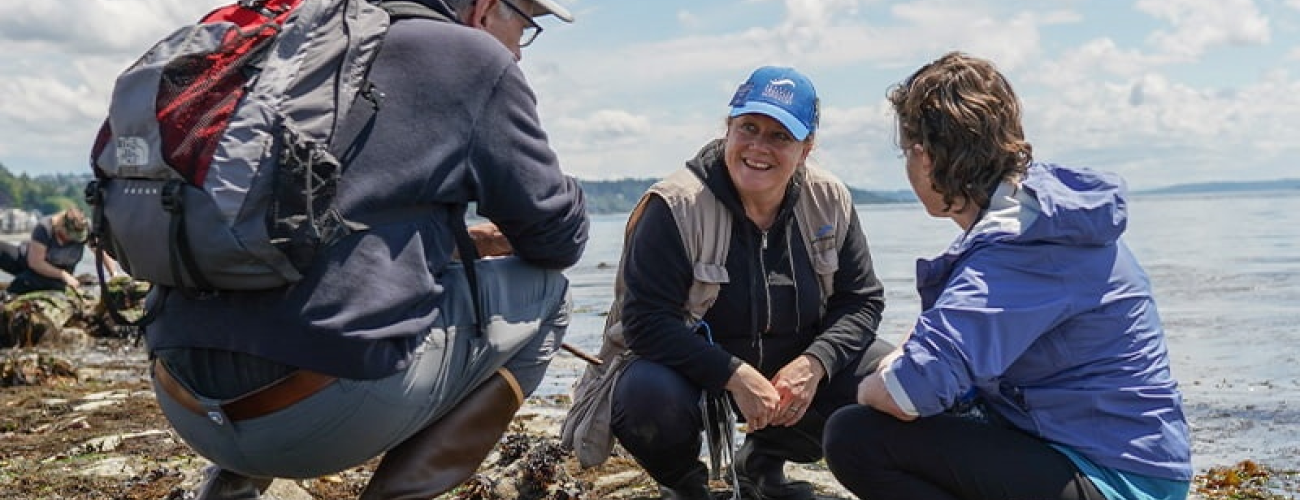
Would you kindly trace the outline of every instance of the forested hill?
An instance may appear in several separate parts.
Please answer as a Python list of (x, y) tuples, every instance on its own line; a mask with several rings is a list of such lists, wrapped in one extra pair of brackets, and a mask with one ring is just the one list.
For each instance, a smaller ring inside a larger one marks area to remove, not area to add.
[[(0, 162), (0, 208), (13, 208), (38, 211), (42, 213), (53, 213), (70, 206), (78, 206), (85, 209), (84, 188), (92, 178), (92, 174), (57, 174), (32, 177), (25, 173), (15, 175)], [(593, 213), (618, 213), (630, 211), (640, 197), (656, 179), (647, 178), (606, 181), (579, 180), (587, 197), (589, 211)], [(850, 188), (855, 204), (913, 202), (914, 196), (908, 191), (873, 192)]]
[(91, 173), (79, 174), (57, 174), (32, 177), (24, 173), (15, 176), (0, 162), (0, 208), (13, 208), (50, 214), (72, 206), (85, 208), (84, 197), (85, 186), (92, 178)]
[(1189, 194), (1262, 191), (1283, 191), (1300, 190), (1300, 179), (1279, 179), (1264, 181), (1235, 181), (1215, 182), (1180, 184), (1162, 188), (1137, 191), (1140, 194)]
[[(92, 178), (92, 174), (57, 174), (32, 177), (24, 173), (15, 176), (0, 162), (0, 208), (13, 208), (38, 211), (42, 213), (53, 213), (70, 206), (84, 207), (84, 188)], [(630, 211), (640, 197), (656, 179), (647, 178), (606, 181), (579, 180), (587, 197), (589, 211), (593, 213), (618, 213)], [(915, 201), (911, 191), (873, 192), (850, 188), (855, 203), (894, 203)]]
[[(657, 179), (624, 179), (609, 181), (599, 181), (579, 180), (587, 198), (588, 208), (590, 213), (618, 213), (630, 211), (641, 196)], [(915, 201), (914, 195), (909, 191), (867, 191), (849, 187), (855, 204), (898, 203)]]
[[(33, 177), (25, 173), (15, 175), (0, 162), (0, 208), (13, 208), (52, 214), (71, 205), (85, 208), (84, 189), (93, 176), (88, 172), (83, 174), (50, 174)], [(600, 181), (586, 180), (579, 181), (587, 197), (589, 211), (593, 213), (621, 213), (630, 211), (640, 197), (657, 178)], [(1300, 179), (1281, 179), (1268, 181), (1215, 182), (1177, 185), (1155, 189), (1139, 190), (1135, 194), (1193, 194), (1223, 192), (1262, 191), (1285, 191), (1300, 190)], [(855, 204), (907, 203), (916, 201), (911, 190), (871, 191), (849, 187)]]

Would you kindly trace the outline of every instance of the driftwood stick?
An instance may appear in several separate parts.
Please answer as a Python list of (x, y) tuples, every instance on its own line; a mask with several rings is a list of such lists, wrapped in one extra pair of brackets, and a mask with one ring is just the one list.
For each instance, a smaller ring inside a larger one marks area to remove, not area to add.
[(562, 342), (561, 346), (563, 349), (571, 353), (577, 357), (593, 365), (599, 365), (603, 364), (603, 361), (596, 357), (582, 350), (581, 349), (566, 342)]

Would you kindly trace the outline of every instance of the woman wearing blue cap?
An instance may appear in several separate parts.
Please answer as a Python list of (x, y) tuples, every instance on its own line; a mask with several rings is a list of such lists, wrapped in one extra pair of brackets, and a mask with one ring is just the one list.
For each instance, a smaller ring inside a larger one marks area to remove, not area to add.
[(709, 499), (706, 468), (699, 458), (704, 417), (699, 403), (703, 394), (729, 394), (748, 428), (733, 465), (748, 499), (813, 499), (811, 484), (786, 480), (783, 468), (787, 461), (812, 462), (822, 458), (821, 434), (826, 419), (834, 410), (854, 402), (856, 385), (892, 347), (874, 338), (884, 305), (883, 287), (873, 270), (868, 245), (846, 187), (830, 173), (807, 163), (818, 125), (818, 99), (811, 80), (793, 68), (767, 66), (756, 69), (731, 100), (725, 136), (707, 143), (681, 170), (653, 186), (630, 218), (620, 274), (622, 334), (634, 358), (613, 387), (612, 433), (660, 485), (665, 498)]

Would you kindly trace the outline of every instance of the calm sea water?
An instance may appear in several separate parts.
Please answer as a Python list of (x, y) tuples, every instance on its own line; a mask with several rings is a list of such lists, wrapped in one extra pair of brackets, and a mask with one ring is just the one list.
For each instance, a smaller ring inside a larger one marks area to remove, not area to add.
[[(1173, 361), (1173, 370), (1184, 391), (1186, 409), (1193, 428), (1195, 462), (1198, 469), (1250, 459), (1293, 470), (1300, 466), (1300, 191), (1203, 196), (1140, 196), (1130, 199), (1130, 223), (1125, 238), (1152, 278)], [(896, 340), (909, 330), (920, 306), (914, 287), (914, 259), (937, 255), (959, 232), (953, 222), (929, 218), (918, 204), (858, 206), (877, 270), (886, 287), (887, 305), (880, 332), (883, 339)], [(611, 298), (626, 214), (594, 216), (589, 249), (580, 263), (569, 271), (576, 310), (566, 341), (595, 354), (604, 317)], [(539, 393), (566, 393), (582, 366), (573, 356), (560, 355)]]

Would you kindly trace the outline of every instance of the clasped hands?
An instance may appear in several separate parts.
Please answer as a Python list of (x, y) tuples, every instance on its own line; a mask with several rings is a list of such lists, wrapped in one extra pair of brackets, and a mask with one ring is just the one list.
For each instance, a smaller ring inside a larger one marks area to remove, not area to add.
[(770, 426), (791, 426), (801, 420), (806, 413), (820, 382), (825, 375), (825, 369), (820, 362), (810, 355), (805, 354), (797, 357), (786, 365), (770, 380), (748, 363), (742, 364), (728, 381), (725, 387), (733, 396), (745, 420), (749, 433)]

